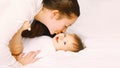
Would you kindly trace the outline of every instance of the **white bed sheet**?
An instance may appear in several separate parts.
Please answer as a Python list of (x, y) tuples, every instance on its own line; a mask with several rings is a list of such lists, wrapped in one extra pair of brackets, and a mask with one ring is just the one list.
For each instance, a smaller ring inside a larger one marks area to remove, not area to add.
[(24, 68), (34, 68), (32, 67), (39, 68), (120, 68), (120, 31), (120, 19), (119, 21), (120, 15), (120, 3), (119, 5), (120, 1), (118, 0), (78, 0), (81, 7), (81, 15), (74, 25), (73, 25), (66, 31), (69, 32), (76, 33), (81, 36), (84, 43), (86, 47), (87, 48), (83, 50), (78, 53), (67, 52), (59, 51), (52, 54), (42, 59), (41, 59), (37, 62), (36, 63), (25, 66)]
[[(34, 68), (35, 67), (35, 68), (119, 68), (120, 67), (120, 58), (119, 57), (120, 57), (120, 51), (118, 47), (114, 47), (112, 48), (112, 44), (114, 46), (114, 43), (116, 43), (115, 45), (118, 45), (119, 47), (120, 44), (119, 41), (111, 40), (111, 41), (114, 41), (111, 43), (109, 41), (106, 41), (104, 40), (104, 41), (101, 41), (101, 40), (89, 39), (89, 42), (87, 40), (86, 45), (88, 45), (88, 44), (90, 45), (93, 46), (93, 45), (99, 46), (99, 48), (96, 47), (88, 47), (85, 49), (81, 51), (79, 53), (74, 53), (74, 52), (64, 52), (64, 51), (57, 51), (57, 52), (53, 52), (51, 54), (45, 56), (38, 61), (32, 64), (23, 67), (23, 68)], [(108, 46), (107, 47), (102, 46), (102, 45), (110, 45), (110, 47)], [(46, 43), (42, 43), (43, 45), (46, 44)], [(49, 43), (47, 43), (49, 45)], [(101, 45), (100, 47), (99, 45)], [(35, 44), (35, 43), (32, 43)], [(100, 43), (100, 44), (97, 43)], [(104, 43), (106, 43), (104, 44)], [(109, 39), (108, 39), (109, 40)], [(119, 39), (120, 40), (120, 39)], [(37, 41), (37, 40), (36, 41)], [(45, 41), (46, 42), (46, 41)], [(110, 44), (109, 43), (110, 43)], [(50, 47), (49, 47), (50, 48)], [(33, 49), (34, 49), (34, 48)], [(41, 54), (41, 53), (40, 54)]]
[[(78, 53), (69, 52), (65, 52), (61, 51), (54, 52), (50, 46), (48, 49), (48, 50), (50, 50), (43, 53), (39, 53), (44, 55), (41, 56), (44, 57), (45, 58), (42, 58), (38, 61), (32, 64), (27, 65), (22, 68), (120, 68), (120, 29), (120, 19), (119, 21), (120, 15), (120, 1), (118, 0), (78, 0), (81, 7), (81, 15), (74, 25), (73, 25), (66, 31), (76, 33), (81, 36), (84, 43), (86, 47), (87, 48), (83, 50)], [(36, 44), (33, 40), (33, 44), (37, 46), (33, 47), (32, 44), (27, 45), (25, 50), (23, 51), (26, 52), (32, 50), (31, 48), (33, 48), (33, 50), (38, 50), (37, 47), (38, 49), (38, 44)], [(45, 42), (47, 41), (43, 39), (41, 44), (39, 45), (47, 45), (49, 44)], [(5, 1), (1, 0), (0, 4), (1, 3), (5, 4)], [(7, 66), (1, 66), (1, 68), (7, 68)], [(4, 11), (0, 10), (0, 14), (1, 13)], [(3, 7), (4, 6), (0, 7), (4, 9)], [(51, 44), (49, 41), (48, 42)], [(28, 45), (28, 49), (27, 47)], [(42, 55), (38, 55), (40, 56)]]

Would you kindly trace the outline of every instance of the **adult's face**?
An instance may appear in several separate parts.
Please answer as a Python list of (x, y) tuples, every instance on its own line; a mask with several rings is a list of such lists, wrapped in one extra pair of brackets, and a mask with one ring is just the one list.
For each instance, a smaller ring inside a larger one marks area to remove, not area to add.
[(57, 10), (53, 10), (45, 9), (45, 8), (41, 11), (40, 12), (38, 15), (37, 14), (35, 18), (39, 21), (46, 25), (49, 30), (51, 34), (55, 34), (56, 33), (57, 34), (63, 32), (65, 32), (68, 27), (70, 26), (76, 21), (77, 17), (75, 14), (71, 14), (70, 17), (69, 17), (65, 15), (59, 14), (61, 13)]
[(51, 34), (55, 34), (56, 33), (57, 34), (63, 32), (65, 32), (68, 27), (70, 26), (76, 21), (77, 17), (74, 15), (73, 14), (71, 18), (65, 17), (64, 17), (60, 19), (51, 19), (50, 24), (49, 22), (48, 28)]

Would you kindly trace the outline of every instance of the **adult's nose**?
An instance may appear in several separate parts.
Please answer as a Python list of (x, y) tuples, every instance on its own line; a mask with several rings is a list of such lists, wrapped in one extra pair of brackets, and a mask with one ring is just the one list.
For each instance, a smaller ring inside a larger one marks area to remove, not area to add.
[(66, 28), (62, 30), (62, 32), (63, 34), (66, 30)]

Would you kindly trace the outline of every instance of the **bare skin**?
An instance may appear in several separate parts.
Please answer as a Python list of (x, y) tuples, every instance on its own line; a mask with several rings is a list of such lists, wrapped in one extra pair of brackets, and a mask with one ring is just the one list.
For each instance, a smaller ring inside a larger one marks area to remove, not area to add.
[[(63, 32), (65, 32), (67, 28), (73, 24), (76, 20), (78, 18), (75, 14), (71, 14), (71, 17), (69, 17), (65, 15), (61, 15), (59, 11), (57, 10), (50, 10), (43, 7), (43, 8), (35, 17), (36, 20), (40, 21), (47, 26), (51, 34), (55, 34), (55, 33), (57, 34)], [(23, 48), (22, 39), (21, 35), (22, 31), (28, 29), (30, 27), (29, 23), (25, 24), (27, 23), (25, 22), (22, 27), (17, 31), (19, 32), (16, 32), (16, 33), (10, 41), (10, 44), (9, 45), (12, 55), (15, 56), (16, 59), (21, 63), (24, 65), (24, 64), (28, 64), (32, 62), (27, 62), (25, 61), (33, 60), (35, 59), (29, 59), (29, 57), (31, 55), (26, 55), (26, 57), (24, 56), (25, 57), (19, 58), (19, 61), (18, 58), (19, 55), (20, 57), (22, 53), (22, 57), (23, 56), (22, 51), (23, 53)], [(35, 53), (39, 51), (37, 51), (34, 53), (36, 54), (31, 53), (29, 54), (33, 54), (35, 58), (35, 54), (36, 55), (39, 53)], [(54, 23), (54, 28), (53, 26)], [(27, 56), (28, 58), (26, 58)], [(22, 59), (22, 63), (21, 61)], [(24, 59), (25, 58), (27, 59)]]
[(21, 35), (22, 31), (30, 28), (30, 26), (29, 22), (26, 21), (26, 23), (25, 21), (21, 28), (17, 31), (10, 41), (9, 43), (9, 47), (12, 54), (16, 59), (17, 61), (24, 65), (32, 63), (38, 60), (40, 58), (35, 58), (36, 56), (40, 51), (39, 50), (37, 51), (32, 51), (25, 55), (23, 52), (22, 54), (23, 50), (22, 37)]
[(24, 53), (22, 53), (16, 57), (16, 60), (22, 64), (22, 65), (26, 65), (32, 63), (33, 63), (38, 60), (39, 60), (39, 58), (35, 58), (37, 54), (39, 54), (40, 51), (39, 50), (37, 51), (32, 51), (28, 53), (28, 54), (24, 56)]

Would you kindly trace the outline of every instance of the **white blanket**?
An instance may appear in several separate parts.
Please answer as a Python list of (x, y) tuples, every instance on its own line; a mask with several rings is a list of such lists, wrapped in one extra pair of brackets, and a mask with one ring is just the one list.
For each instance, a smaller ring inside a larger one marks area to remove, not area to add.
[(40, 54), (36, 57), (43, 58), (44, 58), (44, 57), (49, 55), (55, 52), (55, 49), (52, 42), (52, 38), (51, 38), (47, 36), (43, 36), (39, 37), (33, 38), (28, 39), (30, 38), (26, 39), (23, 39), (24, 51), (24, 53), (29, 53), (27, 52), (33, 51), (40, 50)]
[[(40, 45), (40, 46), (44, 46), (43, 45), (50, 47), (47, 49), (49, 50), (50, 48), (50, 54), (44, 52), (44, 53), (41, 52), (45, 50), (42, 50), (38, 57), (42, 56), (44, 58), (42, 58), (38, 61), (32, 64), (27, 65), (22, 68), (120, 68), (120, 29), (120, 19), (119, 21), (120, 15), (120, 1), (118, 0), (78, 0), (81, 7), (81, 15), (74, 25), (71, 26), (68, 30), (68, 32), (72, 32), (76, 33), (81, 36), (84, 43), (86, 47), (87, 48), (77, 53), (70, 52), (58, 51), (57, 52), (51, 51), (52, 48), (51, 48), (45, 39), (41, 40), (42, 42)], [(31, 51), (32, 50), (31, 47), (34, 49), (38, 50), (39, 45), (35, 42), (38, 42), (36, 41), (31, 41), (32, 44), (26, 43), (24, 44), (28, 44), (31, 46), (26, 45), (24, 52), (28, 52), (30, 48)], [(34, 48), (33, 46), (36, 44), (36, 45)], [(1, 66), (0, 68), (2, 68)], [(5, 68), (4, 66), (3, 68)]]
[[(89, 39), (87, 39), (86, 43), (85, 41), (87, 47), (87, 45), (89, 46), (85, 49), (77, 53), (72, 52), (56, 51), (58, 52), (52, 51), (51, 47), (48, 48), (49, 52), (50, 50), (49, 54), (47, 54), (45, 55), (42, 53), (40, 53), (39, 56), (39, 57), (42, 56), (42, 54), (44, 55), (44, 57), (42, 58), (38, 61), (34, 63), (23, 67), (24, 68), (34, 68), (32, 67), (39, 68), (51, 68), (49, 67), (54, 68), (80, 68), (80, 67), (85, 68), (90, 68), (88, 67), (97, 68), (118, 68), (120, 67), (119, 62), (120, 64), (120, 52), (119, 48), (111, 46), (115, 44), (113, 43), (116, 43), (115, 46), (119, 46), (119, 44), (120, 44), (118, 40), (120, 40), (120, 39), (116, 40), (115, 39), (110, 41), (108, 38), (109, 41), (105, 40)], [(51, 45), (48, 43), (46, 43), (46, 40), (42, 38), (41, 39), (45, 40), (41, 42), (45, 42), (40, 45), (45, 44), (45, 46), (47, 45)], [(37, 48), (36, 47), (36, 46), (32, 46), (33, 49), (36, 48), (34, 49), (39, 49)], [(31, 47), (31, 46), (29, 47), (30, 46), (26, 47), (30, 49)], [(32, 43), (35, 45), (35, 44), (38, 45), (37, 43)], [(109, 45), (106, 47), (104, 47), (106, 45)], [(98, 46), (98, 48), (96, 47), (93, 46)], [(100, 46), (101, 45), (105, 45), (103, 46)], [(38, 40), (34, 41), (35, 42)], [(92, 46), (94, 47), (89, 47)], [(39, 37), (38, 39), (40, 39)], [(27, 50), (26, 48), (25, 50)], [(110, 42), (112, 43), (109, 43)]]
[(9, 49), (8, 46), (9, 41), (11, 38), (17, 31), (22, 25), (25, 21), (29, 21), (33, 20), (33, 19), (36, 13), (37, 14), (39, 10), (40, 12), (40, 10), (42, 6), (42, 0), (0, 0), (0, 62), (1, 60), (0, 64), (0, 68), (1, 68), (1, 64), (2, 66), (6, 65), (4, 66), (16, 67), (20, 67), (20, 65), (16, 61), (11, 54)]
[(68, 52), (59, 51), (43, 59), (41, 59), (37, 62), (36, 63), (25, 66), (25, 68), (34, 68), (32, 67), (39, 68), (120, 68), (120, 29), (120, 19), (119, 21), (120, 15), (120, 1), (118, 0), (78, 0), (81, 7), (81, 15), (74, 25), (73, 25), (69, 28), (67, 32), (72, 32), (76, 33), (81, 36), (84, 43), (86, 47), (87, 48), (83, 50), (78, 53)]

